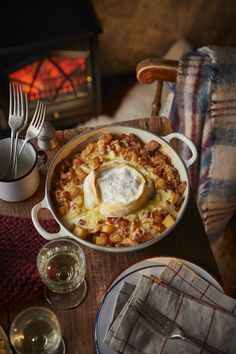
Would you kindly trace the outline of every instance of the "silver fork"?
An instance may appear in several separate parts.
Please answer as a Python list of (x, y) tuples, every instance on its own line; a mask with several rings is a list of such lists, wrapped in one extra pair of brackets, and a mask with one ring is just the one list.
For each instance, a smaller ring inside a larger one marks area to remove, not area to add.
[(20, 155), (24, 147), (28, 141), (38, 136), (42, 128), (44, 122), (46, 111), (46, 106), (39, 101), (38, 100), (34, 115), (28, 128), (26, 132), (25, 138), (23, 142), (17, 157), (19, 158)]
[(24, 91), (24, 98), (25, 116), (24, 121), (22, 125), (18, 130), (16, 133), (15, 140), (15, 145), (14, 150), (15, 152), (13, 158), (13, 170), (14, 178), (15, 178), (17, 174), (18, 164), (18, 157), (17, 159), (18, 151), (18, 142), (19, 134), (27, 127), (28, 121), (28, 104), (27, 95)]
[(199, 340), (191, 337), (184, 332), (177, 323), (167, 317), (160, 312), (156, 309), (149, 306), (145, 304), (139, 299), (137, 301), (137, 305), (132, 305), (132, 307), (135, 311), (139, 313), (139, 314), (146, 323), (150, 329), (156, 333), (159, 333), (166, 337), (170, 339), (179, 338), (185, 341), (190, 342), (206, 350), (210, 353), (214, 353), (218, 354), (223, 352), (208, 345), (203, 343)]
[(11, 129), (10, 155), (9, 166), (7, 174), (9, 173), (11, 177), (13, 170), (14, 166), (14, 162), (16, 150), (16, 143), (14, 143), (16, 136), (17, 133), (24, 123), (25, 116), (24, 97), (21, 85), (12, 83), (10, 83), (9, 90), (10, 88), (9, 109), (9, 116), (8, 123)]

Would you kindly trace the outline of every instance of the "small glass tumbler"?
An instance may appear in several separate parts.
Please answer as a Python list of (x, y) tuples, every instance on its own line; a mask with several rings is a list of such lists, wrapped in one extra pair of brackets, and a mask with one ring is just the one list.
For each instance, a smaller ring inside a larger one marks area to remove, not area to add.
[(37, 258), (37, 268), (42, 281), (45, 286), (44, 292), (47, 300), (51, 305), (59, 309), (64, 310), (73, 308), (79, 305), (85, 298), (87, 291), (87, 284), (85, 278), (86, 266), (86, 262), (84, 253), (78, 242), (74, 240), (66, 238), (60, 238), (49, 242), (45, 245), (42, 248), (39, 252)]
[(60, 325), (56, 315), (50, 310), (44, 307), (31, 307), (19, 313), (12, 322), (10, 329), (10, 340), (13, 347), (18, 354), (65, 354), (65, 345), (62, 338)]

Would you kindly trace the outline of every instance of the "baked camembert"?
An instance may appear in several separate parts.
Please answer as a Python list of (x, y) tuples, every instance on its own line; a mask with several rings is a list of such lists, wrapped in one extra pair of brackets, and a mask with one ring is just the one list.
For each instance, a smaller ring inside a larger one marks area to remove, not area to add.
[(62, 223), (73, 232), (76, 236), (101, 246), (114, 247), (134, 246), (157, 237), (167, 229), (174, 224), (179, 210), (184, 199), (183, 195), (186, 187), (186, 181), (181, 181), (177, 169), (172, 165), (170, 157), (163, 152), (160, 144), (153, 139), (145, 144), (134, 134), (124, 134), (120, 136), (107, 134), (102, 136), (97, 140), (87, 145), (81, 152), (75, 153), (62, 161), (57, 167), (53, 179), (51, 191), (56, 210)]

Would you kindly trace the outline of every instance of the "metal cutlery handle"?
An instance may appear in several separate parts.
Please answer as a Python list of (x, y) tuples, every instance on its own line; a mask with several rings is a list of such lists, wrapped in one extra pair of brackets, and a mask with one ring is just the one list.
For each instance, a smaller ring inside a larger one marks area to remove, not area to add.
[(25, 138), (19, 152), (17, 157), (19, 158), (20, 154), (21, 156), (22, 151), (25, 146), (27, 142), (34, 138), (36, 138), (39, 134), (41, 130), (45, 118), (46, 110), (46, 106), (39, 101), (38, 100), (34, 115), (28, 128), (26, 132)]
[[(217, 354), (223, 353), (223, 352), (210, 346), (195, 338), (193, 338), (186, 334), (178, 324), (161, 313), (155, 308), (151, 308), (147, 305), (144, 306), (144, 308), (137, 307), (136, 305), (132, 304), (132, 308), (140, 315), (150, 329), (156, 333), (163, 335), (168, 338), (171, 339), (179, 338), (185, 341), (190, 342), (199, 348), (204, 349), (210, 353)], [(139, 299), (136, 304), (142, 304)]]
[(202, 345), (204, 344), (199, 340), (195, 338), (193, 338), (189, 336), (184, 333), (185, 334), (177, 334), (172, 336), (172, 338), (181, 338), (181, 339), (193, 344), (209, 352), (209, 353), (218, 354), (223, 353), (223, 352), (210, 346), (211, 345), (206, 344)]

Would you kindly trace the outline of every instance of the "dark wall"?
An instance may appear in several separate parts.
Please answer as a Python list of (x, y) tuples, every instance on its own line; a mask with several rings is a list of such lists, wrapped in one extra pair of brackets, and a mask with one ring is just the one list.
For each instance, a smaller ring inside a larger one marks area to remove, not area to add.
[(236, 18), (236, 0), (139, 0), (92, 0), (104, 32), (100, 36), (100, 51), (102, 72), (104, 76), (132, 72), (138, 62), (148, 57), (161, 57), (175, 41), (181, 38), (188, 40), (193, 47), (199, 47), (205, 45), (212, 44), (226, 46), (236, 46), (236, 32), (235, 28)]

